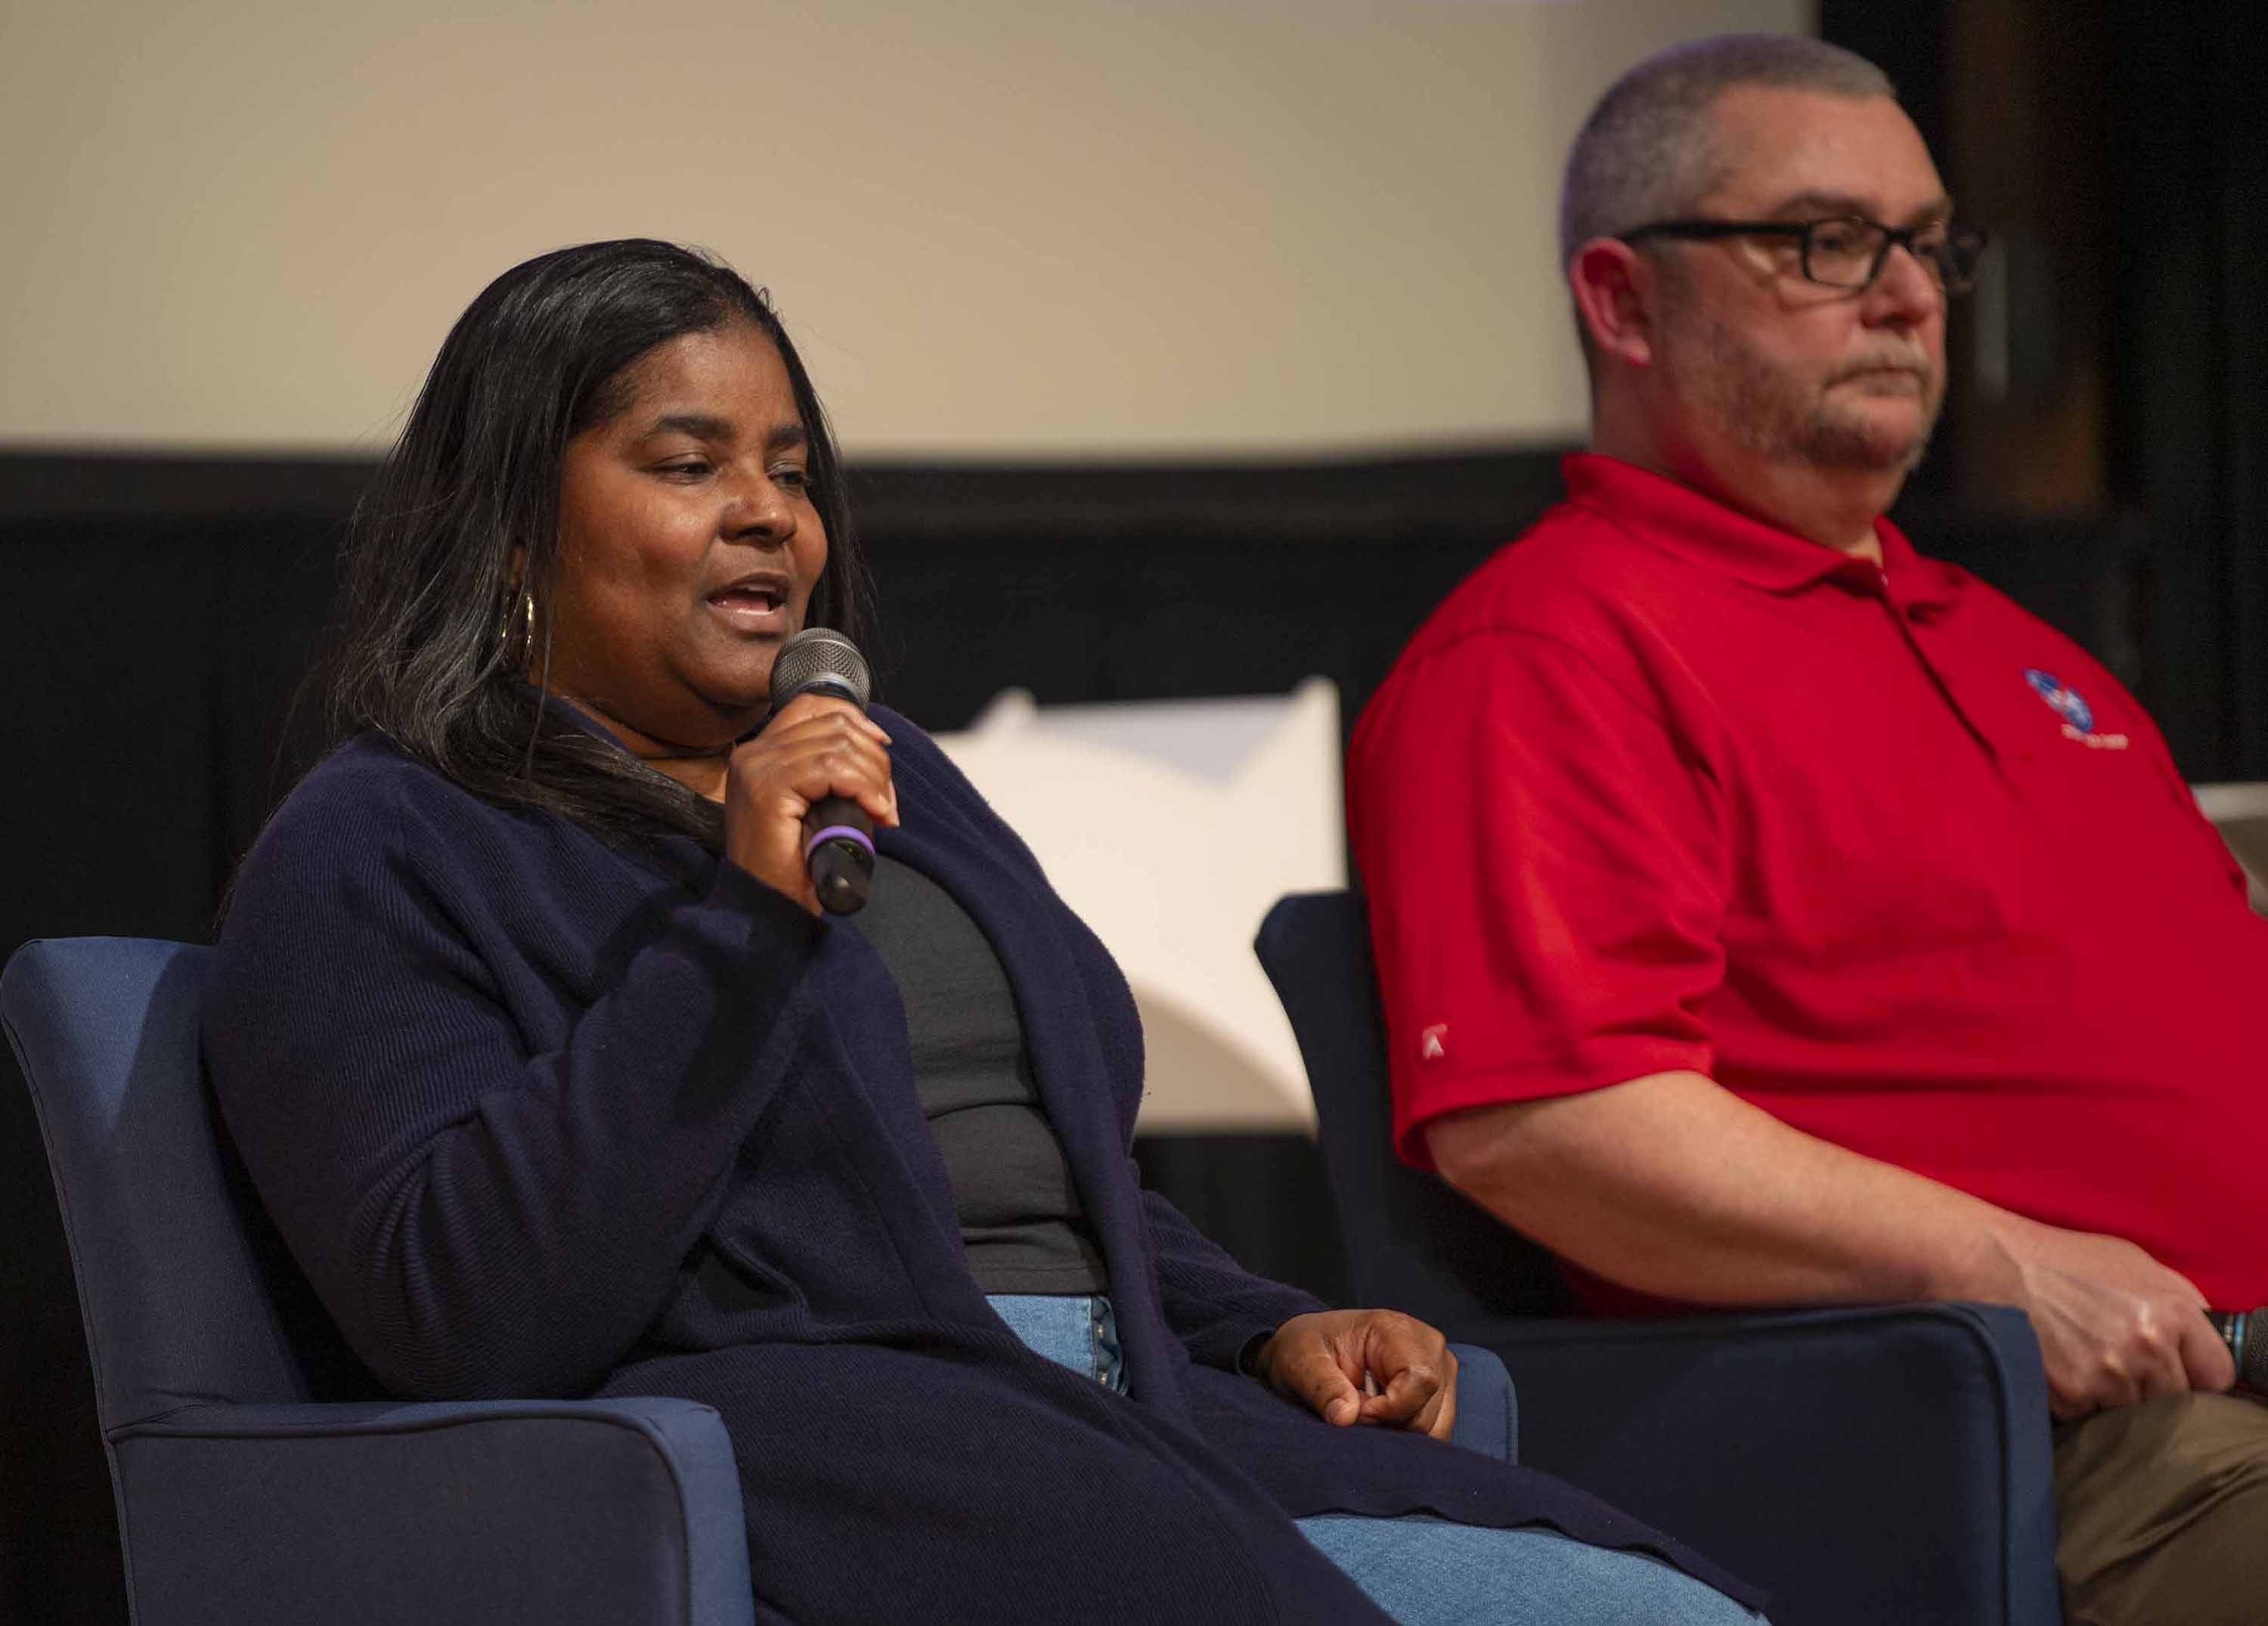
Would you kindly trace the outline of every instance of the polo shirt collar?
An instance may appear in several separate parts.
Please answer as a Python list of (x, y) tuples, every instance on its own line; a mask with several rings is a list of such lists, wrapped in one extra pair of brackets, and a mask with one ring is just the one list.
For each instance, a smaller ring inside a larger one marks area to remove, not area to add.
[(1592, 509), (1619, 527), (1681, 558), (1774, 593), (1793, 593), (1830, 580), (1885, 594), (1902, 607), (1936, 607), (1950, 601), (1960, 587), (1959, 573), (1918, 554), (1901, 531), (1884, 517), (1874, 521), (1884, 559), (1881, 573), (1867, 562), (1741, 512), (1679, 482), (1602, 453), (1570, 452), (1561, 462), (1568, 500)]

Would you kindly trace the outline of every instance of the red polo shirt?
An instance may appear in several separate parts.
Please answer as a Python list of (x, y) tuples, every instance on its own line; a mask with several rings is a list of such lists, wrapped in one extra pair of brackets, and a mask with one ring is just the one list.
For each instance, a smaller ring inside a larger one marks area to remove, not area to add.
[(1423, 1122), (1467, 1106), (1576, 1093), (1667, 1070), (1695, 1070), (1798, 1129), (2051, 1224), (2128, 1237), (2228, 1308), (2268, 1304), (2268, 1205), (2258, 1175), (2268, 1150), (2268, 925), (2246, 909), (2242, 878), (2139, 705), (2080, 648), (1961, 570), (1922, 556), (1881, 520), (1882, 568), (1771, 527), (1634, 467), (1588, 453), (1566, 460), (1567, 499), (1460, 585), (1426, 622), (1359, 720), (1349, 764), (1353, 850), (1367, 889), (1389, 1037), (1399, 1148), (1424, 1165)]

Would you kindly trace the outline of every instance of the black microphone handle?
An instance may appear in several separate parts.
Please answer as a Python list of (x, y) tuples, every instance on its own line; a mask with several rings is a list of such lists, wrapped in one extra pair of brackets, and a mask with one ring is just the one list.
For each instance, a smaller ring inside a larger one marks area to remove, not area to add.
[[(805, 864), (820, 904), (829, 913), (845, 916), (865, 905), (874, 867), (872, 820), (854, 801), (831, 796), (820, 798), (808, 809), (803, 824)], [(773, 717), (802, 694), (821, 694), (845, 701), (865, 712), (871, 691), (870, 673), (864, 659), (848, 636), (830, 629), (812, 625), (789, 636), (773, 662), (769, 689)]]
[(2206, 1311), (2205, 1314), (2236, 1360), (2238, 1386), (2268, 1396), (2268, 1306), (2244, 1312)]
[(875, 864), (872, 818), (855, 801), (830, 795), (813, 803), (804, 820), (806, 865), (821, 908), (831, 914), (846, 915), (859, 911), (867, 902)]

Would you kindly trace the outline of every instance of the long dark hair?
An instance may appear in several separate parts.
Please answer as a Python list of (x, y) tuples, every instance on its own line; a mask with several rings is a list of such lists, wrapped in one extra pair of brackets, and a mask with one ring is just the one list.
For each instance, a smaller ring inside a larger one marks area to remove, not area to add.
[(497, 278), (468, 306), (446, 338), (398, 443), (355, 511), (342, 555), (341, 597), (320, 681), (328, 745), (374, 728), (409, 754), (487, 800), (546, 809), (620, 842), (689, 834), (713, 848), (721, 843), (721, 814), (715, 806), (559, 715), (521, 677), (505, 630), (519, 601), (515, 554), (538, 604), (549, 603), (559, 565), (558, 510), (563, 457), (571, 438), (628, 408), (631, 366), (657, 346), (679, 336), (745, 322), (765, 335), (783, 358), (806, 435), (809, 489), (830, 545), (807, 618), (862, 639), (871, 597), (844, 497), (838, 452), (806, 372), (767, 297), (717, 259), (658, 240), (625, 239), (563, 248), (520, 263)]

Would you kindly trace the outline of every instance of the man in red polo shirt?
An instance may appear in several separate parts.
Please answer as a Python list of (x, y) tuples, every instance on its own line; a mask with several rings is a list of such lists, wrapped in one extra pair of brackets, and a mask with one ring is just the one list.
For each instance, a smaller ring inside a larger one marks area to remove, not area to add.
[(1872, 66), (1815, 40), (1705, 41), (1642, 63), (1606, 95), (1575, 143), (1563, 199), (1563, 253), (1593, 383), (1592, 450), (1566, 460), (1567, 499), (1455, 591), (1418, 635), (1359, 722), (1348, 799), (1386, 1003), (1400, 1149), (1565, 1258), (1594, 1303), (1771, 1304), (1967, 1298), (2022, 1306), (2038, 1333), (2058, 1416), (2058, 1559), (2073, 1620), (2268, 1620), (2268, 1408), (2228, 1394), (2233, 1363), (2203, 1311), (2268, 1304), (2258, 1170), (2268, 1132), (2262, 1001), (2268, 1000), (2268, 926), (2246, 909), (2242, 881), (2137, 703), (2081, 650), (1960, 570), (1921, 556), (1882, 516), (1925, 445), (1943, 392), (1945, 299), (1965, 288), (1976, 256), (1921, 139)]

